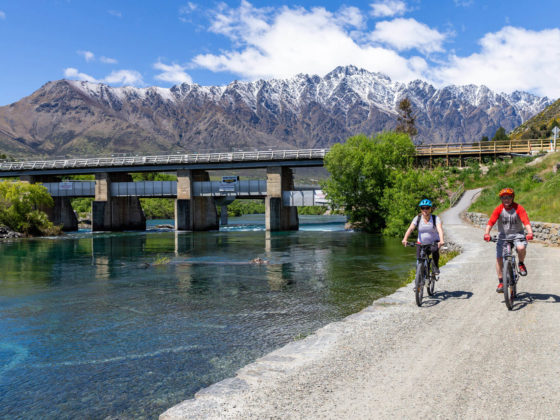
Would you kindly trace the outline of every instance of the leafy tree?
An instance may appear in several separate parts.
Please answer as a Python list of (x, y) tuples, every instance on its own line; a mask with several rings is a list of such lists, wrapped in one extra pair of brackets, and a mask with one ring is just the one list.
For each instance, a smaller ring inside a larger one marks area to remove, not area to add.
[(437, 179), (435, 172), (414, 169), (413, 165), (415, 153), (415, 148), (407, 133), (386, 132), (372, 138), (360, 135), (349, 138), (345, 144), (335, 144), (325, 158), (325, 166), (331, 175), (323, 187), (334, 206), (343, 209), (349, 220), (355, 227), (371, 232), (382, 232), (388, 235), (402, 234), (417, 210), (417, 202), (424, 197), (429, 197), (435, 202), (443, 197), (441, 178)]
[(47, 214), (37, 209), (43, 206), (53, 206), (53, 200), (45, 187), (39, 184), (31, 184), (24, 182), (18, 182), (0, 181), (0, 224), (7, 226), (15, 231), (31, 235), (55, 234), (61, 231), (48, 220)]
[(413, 114), (412, 105), (411, 101), (407, 97), (398, 102), (398, 108), (400, 112), (398, 119), (398, 123), (396, 128), (396, 132), (407, 133), (411, 138), (415, 136), (418, 132), (417, 128), (415, 127), (416, 115)]
[(495, 134), (492, 139), (493, 141), (504, 140), (509, 140), (509, 138), (506, 133), (505, 129), (501, 126), (497, 129), (497, 130)]
[(481, 138), (481, 142), (488, 142), (489, 140), (488, 136), (484, 136)]
[(548, 127), (548, 131), (552, 131), (554, 127), (559, 127), (560, 129), (560, 125), (559, 123), (555, 118), (550, 124)]

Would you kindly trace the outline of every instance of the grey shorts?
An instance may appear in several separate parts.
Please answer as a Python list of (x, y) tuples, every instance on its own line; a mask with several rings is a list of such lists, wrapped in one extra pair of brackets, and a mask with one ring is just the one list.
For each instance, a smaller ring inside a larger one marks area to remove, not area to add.
[[(528, 244), (524, 233), (519, 234), (508, 235), (505, 239), (512, 239), (514, 240), (514, 244), (516, 248), (520, 245), (522, 245), (526, 248)], [(496, 257), (499, 258), (503, 258), (503, 254), (504, 242), (503, 240), (499, 239), (496, 246)]]

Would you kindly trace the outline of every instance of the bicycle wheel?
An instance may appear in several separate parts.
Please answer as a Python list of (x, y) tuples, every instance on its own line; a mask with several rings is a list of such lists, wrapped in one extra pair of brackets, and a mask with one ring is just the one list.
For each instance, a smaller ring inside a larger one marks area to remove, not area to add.
[(504, 264), (503, 277), (504, 299), (508, 310), (512, 310), (515, 296), (515, 286), (513, 276), (513, 267), (510, 261), (506, 261)]
[(425, 278), (424, 271), (424, 267), (422, 263), (418, 263), (417, 266), (415, 282), (415, 297), (417, 306), (421, 306), (422, 304), (423, 294), (424, 282)]
[(430, 272), (427, 277), (426, 289), (429, 296), (433, 296), (434, 295), (435, 287), (435, 281), (432, 274)]

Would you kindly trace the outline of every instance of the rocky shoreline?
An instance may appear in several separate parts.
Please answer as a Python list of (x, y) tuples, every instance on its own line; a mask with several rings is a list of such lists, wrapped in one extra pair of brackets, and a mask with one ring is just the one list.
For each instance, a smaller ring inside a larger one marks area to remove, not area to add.
[(24, 237), (24, 235), (18, 232), (16, 232), (6, 226), (1, 225), (3, 226), (0, 226), (0, 240), (10, 239), (14, 239)]

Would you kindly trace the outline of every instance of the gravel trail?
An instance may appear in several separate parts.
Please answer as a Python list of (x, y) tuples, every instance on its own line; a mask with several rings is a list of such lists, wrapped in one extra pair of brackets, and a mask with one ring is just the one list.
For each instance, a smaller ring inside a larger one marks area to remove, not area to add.
[(462, 245), (464, 252), (442, 268), (435, 296), (427, 299), (421, 309), (415, 305), (412, 285), (405, 286), (392, 295), (376, 301), (366, 309), (339, 322), (327, 325), (305, 339), (288, 344), (238, 371), (237, 376), (218, 383), (199, 392), (194, 399), (185, 401), (162, 414), (159, 419), (333, 419), (352, 418), (367, 419), (390, 418), (560, 418), (560, 286), (557, 281), (560, 270), (560, 249), (530, 242), (526, 263), (530, 274), (519, 282), (518, 291), (521, 298), (511, 312), (503, 304), (503, 295), (496, 293), (495, 245), (482, 241), (483, 231), (462, 221), (459, 215), (469, 204), (476, 191), (467, 191), (457, 206), (442, 214), (446, 239)]

